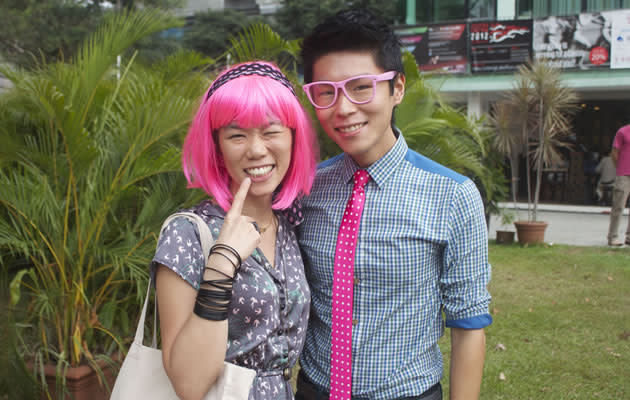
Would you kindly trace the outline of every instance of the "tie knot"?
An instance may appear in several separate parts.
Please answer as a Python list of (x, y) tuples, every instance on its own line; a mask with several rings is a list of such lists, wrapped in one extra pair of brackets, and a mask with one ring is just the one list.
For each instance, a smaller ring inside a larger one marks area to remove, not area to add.
[(356, 188), (360, 187), (363, 188), (369, 180), (369, 173), (366, 171), (368, 170), (360, 169), (356, 171), (355, 172), (353, 176), (354, 178), (354, 187)]

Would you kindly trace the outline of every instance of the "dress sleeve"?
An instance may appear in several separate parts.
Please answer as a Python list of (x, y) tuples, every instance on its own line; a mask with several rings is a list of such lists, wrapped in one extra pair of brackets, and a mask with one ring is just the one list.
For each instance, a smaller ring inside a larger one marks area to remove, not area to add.
[(184, 217), (179, 217), (174, 219), (165, 227), (160, 236), (154, 257), (151, 264), (151, 273), (152, 281), (155, 282), (154, 278), (156, 269), (158, 264), (162, 264), (176, 273), (198, 291), (204, 265), (204, 259), (197, 228), (191, 221)]
[(447, 246), (444, 252), (444, 266), (440, 281), (440, 286), (447, 327), (455, 327), (469, 329), (477, 329), (482, 328), (492, 323), (492, 318), (488, 312), (491, 297), (487, 289), (491, 273), (491, 269), (488, 259), (488, 237), (483, 204), (477, 188), (471, 180), (467, 180), (458, 187), (449, 211), (448, 239)]

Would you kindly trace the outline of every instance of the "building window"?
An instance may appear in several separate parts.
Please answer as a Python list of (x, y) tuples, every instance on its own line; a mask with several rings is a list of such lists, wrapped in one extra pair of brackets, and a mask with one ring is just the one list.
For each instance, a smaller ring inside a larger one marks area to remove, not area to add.
[(424, 23), (433, 22), (433, 0), (416, 0), (416, 21), (419, 23)]
[(533, 0), (533, 15), (535, 18), (548, 16), (551, 15), (557, 15), (559, 16), (579, 14), (582, 10), (582, 0)]
[(414, 0), (398, 0), (398, 7), (401, 11), (401, 15), (405, 15), (407, 5), (412, 6), (415, 2), (415, 22), (419, 24), (426, 23), (436, 23), (448, 21), (461, 21), (467, 19), (507, 19), (515, 17), (520, 19), (541, 18), (552, 16), (564, 16), (575, 15), (586, 12), (596, 12), (619, 9), (630, 9), (630, 0)]
[(517, 14), (518, 18), (527, 19), (532, 18), (532, 1), (534, 0), (516, 0), (517, 2)]
[(466, 0), (443, 0), (439, 1), (433, 1), (433, 9), (434, 22), (448, 21), (453, 20), (459, 20), (466, 19), (467, 15), (466, 10)]
[(593, 12), (610, 10), (622, 8), (630, 7), (630, 0), (586, 0), (586, 7), (585, 11), (589, 12)]
[(471, 19), (492, 19), (496, 18), (496, 6), (497, 0), (469, 0), (469, 4), (470, 12), (469, 14)]

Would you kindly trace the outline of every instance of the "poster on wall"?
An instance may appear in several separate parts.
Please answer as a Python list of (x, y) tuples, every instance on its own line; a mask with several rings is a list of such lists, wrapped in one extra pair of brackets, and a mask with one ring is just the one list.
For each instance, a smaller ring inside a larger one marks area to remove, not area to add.
[(400, 36), (400, 40), (403, 46), (413, 54), (418, 64), (420, 70), (451, 73), (466, 73), (467, 60), (466, 35), (466, 24), (440, 24), (414, 28), (415, 31), (406, 30), (398, 32)]
[(614, 13), (613, 18), (611, 40), (611, 68), (615, 69), (626, 68), (630, 68), (630, 10), (625, 10)]
[(560, 68), (597, 69), (610, 67), (611, 53), (610, 39), (611, 35), (613, 12), (599, 12), (597, 13), (586, 13), (575, 16), (552, 16), (534, 21), (534, 28), (533, 50), (536, 58), (548, 61), (553, 65)]
[(532, 57), (532, 20), (517, 20), (513, 21), (502, 21), (476, 22), (470, 24), (470, 47), (471, 73), (490, 72), (511, 72), (516, 70), (518, 66), (527, 62)]
[[(401, 43), (403, 49), (410, 52), (410, 53), (415, 54), (416, 48), (428, 47), (427, 42), (428, 38), (427, 34), (428, 28), (427, 26), (421, 26), (417, 27), (406, 28), (401, 30), (397, 30), (396, 33), (398, 36)], [(420, 61), (416, 60), (417, 64)]]

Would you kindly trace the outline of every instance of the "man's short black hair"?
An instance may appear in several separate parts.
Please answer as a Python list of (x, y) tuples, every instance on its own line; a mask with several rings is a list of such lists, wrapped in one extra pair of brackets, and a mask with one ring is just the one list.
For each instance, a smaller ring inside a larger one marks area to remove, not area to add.
[[(404, 75), (400, 42), (392, 29), (385, 23), (369, 11), (364, 9), (342, 10), (334, 16), (328, 18), (318, 25), (314, 29), (303, 41), (301, 54), (304, 68), (304, 79), (307, 84), (313, 81), (313, 65), (321, 57), (331, 52), (344, 51), (368, 52), (372, 54), (376, 64), (385, 71), (396, 71)], [(393, 91), (394, 79), (389, 82)]]

